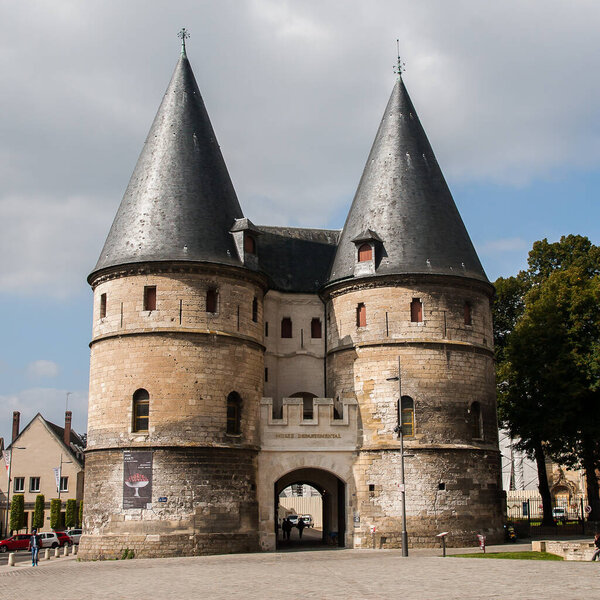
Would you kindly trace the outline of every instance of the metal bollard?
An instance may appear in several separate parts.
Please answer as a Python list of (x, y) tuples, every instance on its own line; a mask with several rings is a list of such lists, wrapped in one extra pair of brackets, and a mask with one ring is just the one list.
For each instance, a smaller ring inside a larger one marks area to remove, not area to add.
[(59, 549), (60, 548), (56, 547), (54, 552), (54, 556), (55, 558), (59, 558), (60, 554), (59, 556)]
[(10, 553), (8, 557), (8, 566), (15, 566), (15, 553)]
[(63, 556), (67, 557), (68, 555), (69, 548), (68, 544), (65, 544), (63, 548)]
[(44, 558), (45, 560), (49, 560), (50, 558), (50, 552), (49, 548), (47, 548), (45, 549)]

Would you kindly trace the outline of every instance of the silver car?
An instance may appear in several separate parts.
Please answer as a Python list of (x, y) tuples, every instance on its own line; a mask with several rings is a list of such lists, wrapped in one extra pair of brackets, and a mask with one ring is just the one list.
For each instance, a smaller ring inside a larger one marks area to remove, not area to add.
[(82, 529), (71, 529), (66, 531), (66, 534), (69, 535), (73, 542), (73, 544), (79, 544), (80, 538), (82, 534)]

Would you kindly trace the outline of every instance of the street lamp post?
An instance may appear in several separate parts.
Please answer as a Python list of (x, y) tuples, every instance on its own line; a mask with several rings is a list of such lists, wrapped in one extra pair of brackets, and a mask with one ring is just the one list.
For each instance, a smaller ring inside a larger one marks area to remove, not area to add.
[(402, 556), (408, 557), (408, 539), (406, 523), (406, 503), (405, 480), (405, 461), (402, 421), (402, 407), (401, 409), (402, 395), (401, 366), (401, 359), (398, 355), (398, 376), (386, 379), (389, 381), (398, 381), (399, 397), (397, 401), (397, 418), (398, 422), (395, 431), (397, 432), (400, 443), (401, 467), (401, 482), (400, 486), (402, 515), (402, 530), (401, 534)]
[(5, 516), (4, 533), (4, 537), (8, 537), (9, 527), (9, 516), (10, 496), (11, 474), (12, 470), (12, 466), (14, 459), (14, 450), (19, 449), (25, 450), (25, 447), (10, 446), (10, 457), (8, 467), (7, 499), (6, 503)]
[(72, 464), (72, 461), (63, 461), (63, 456), (61, 451), (60, 460), (60, 465), (58, 471), (58, 483), (57, 487), (58, 497), (59, 501), (61, 498), (61, 494), (62, 474), (62, 465), (65, 464)]

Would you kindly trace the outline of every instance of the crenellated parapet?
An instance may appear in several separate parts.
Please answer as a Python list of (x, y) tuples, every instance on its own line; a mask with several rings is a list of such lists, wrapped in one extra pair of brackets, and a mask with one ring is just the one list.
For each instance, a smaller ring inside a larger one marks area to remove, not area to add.
[(273, 398), (262, 398), (260, 409), (260, 440), (262, 450), (293, 451), (355, 451), (358, 444), (358, 433), (357, 418), (358, 404), (354, 398), (343, 398), (339, 402), (331, 398), (312, 398), (312, 418), (304, 418), (306, 407), (302, 398), (284, 398), (280, 418), (274, 418)]

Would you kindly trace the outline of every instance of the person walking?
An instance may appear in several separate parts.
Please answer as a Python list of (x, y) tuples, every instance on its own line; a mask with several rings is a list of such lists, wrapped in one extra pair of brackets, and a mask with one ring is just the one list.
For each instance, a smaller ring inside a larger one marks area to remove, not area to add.
[(32, 532), (29, 543), (29, 548), (31, 551), (32, 566), (38, 566), (38, 559), (40, 544), (40, 539), (37, 533), (37, 529), (33, 529)]
[(306, 526), (306, 525), (302, 517), (299, 517), (298, 521), (296, 526), (297, 526), (299, 533), (299, 539), (303, 539), (302, 538), (303, 531)]
[(283, 519), (282, 528), (284, 541), (288, 540), (289, 542), (291, 533), (292, 525), (288, 518)]
[(600, 532), (596, 532), (595, 534), (594, 541), (595, 548), (591, 561), (595, 561), (598, 556), (600, 556)]

